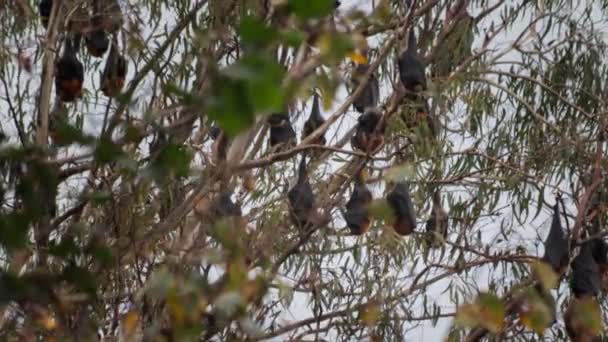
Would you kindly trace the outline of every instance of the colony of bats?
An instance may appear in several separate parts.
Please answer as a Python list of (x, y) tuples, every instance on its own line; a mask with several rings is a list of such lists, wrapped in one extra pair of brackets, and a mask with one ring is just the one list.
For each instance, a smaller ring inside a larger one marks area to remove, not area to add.
[(86, 52), (92, 57), (101, 58), (107, 53), (106, 59), (100, 82), (102, 93), (109, 97), (116, 97), (122, 90), (127, 72), (127, 64), (119, 49), (117, 36), (122, 26), (123, 18), (120, 6), (116, 0), (59, 1), (49, 0), (41, 0), (38, 5), (42, 25), (48, 29), (50, 18), (55, 6), (60, 7), (55, 10), (60, 38), (64, 42), (60, 57), (56, 60), (54, 72), (56, 97), (62, 102), (73, 102), (82, 97), (85, 69), (78, 56), (82, 52), (81, 45), (83, 38)]
[[(122, 12), (116, 0), (91, 0), (80, 4), (76, 9), (69, 7), (74, 2), (64, 1), (56, 13), (73, 13), (72, 17), (59, 24), (63, 46), (62, 52), (55, 65), (55, 86), (58, 99), (63, 102), (74, 102), (83, 94), (84, 68), (78, 57), (81, 52), (80, 42), (84, 37), (86, 52), (93, 57), (100, 58), (107, 54), (100, 84), (104, 96), (113, 97), (118, 96), (123, 88), (128, 65), (119, 50), (117, 35), (122, 25)], [(568, 334), (573, 341), (596, 341), (598, 332), (589, 331), (576, 313), (576, 303), (596, 300), (597, 295), (608, 285), (608, 246), (602, 238), (593, 238), (575, 247), (561, 223), (559, 206), (556, 202), (550, 231), (545, 241), (545, 253), (542, 258), (557, 274), (564, 274), (570, 265), (571, 302), (564, 316)], [(370, 63), (357, 61), (351, 73), (351, 89), (363, 88), (353, 100), (354, 110), (359, 113), (351, 141), (352, 148), (371, 157), (383, 147), (388, 118), (380, 105), (380, 89), (378, 77), (373, 71), (364, 82), (364, 76), (368, 73)], [(438, 139), (439, 127), (432, 117), (426, 96), (427, 85), (426, 66), (418, 55), (415, 29), (410, 28), (406, 45), (398, 57), (397, 64), (404, 105), (415, 109), (409, 114), (401, 117), (408, 128), (426, 123), (433, 138)], [(445, 78), (470, 57), (473, 39), (474, 19), (467, 11), (464, 1), (460, 1), (446, 10), (444, 29), (438, 39), (446, 44), (439, 46), (431, 68), (431, 77), (436, 80)], [(287, 194), (291, 222), (303, 231), (309, 231), (319, 224), (315, 194), (309, 180), (306, 153), (304, 153), (297, 169), (297, 180)], [(364, 235), (373, 226), (369, 207), (373, 200), (373, 195), (366, 185), (361, 168), (355, 173), (352, 192), (342, 213), (348, 228), (353, 235)], [(395, 182), (387, 185), (386, 202), (393, 213), (392, 228), (400, 235), (410, 235), (416, 231), (417, 223), (409, 182)], [(428, 247), (440, 247), (448, 236), (448, 215), (441, 204), (441, 195), (438, 188), (432, 194), (432, 209), (426, 224), (426, 239)], [(265, 120), (269, 128), (269, 145), (276, 150), (285, 150), (296, 145), (297, 139), (288, 111), (271, 115)], [(241, 207), (233, 202), (229, 191), (223, 191), (209, 207), (214, 218), (242, 216)], [(302, 138), (306, 138), (325, 123), (319, 105), (320, 95), (315, 91), (310, 114), (303, 125)], [(53, 8), (58, 2), (51, 0), (42, 0), (39, 4), (39, 11), (43, 27), (48, 27)], [(228, 141), (226, 135), (215, 126), (212, 132), (220, 158), (224, 159)], [(324, 146), (328, 142), (322, 133), (310, 143)], [(538, 285), (534, 288), (544, 298), (552, 299), (551, 294)], [(336, 8), (341, 4), (336, 0)]]

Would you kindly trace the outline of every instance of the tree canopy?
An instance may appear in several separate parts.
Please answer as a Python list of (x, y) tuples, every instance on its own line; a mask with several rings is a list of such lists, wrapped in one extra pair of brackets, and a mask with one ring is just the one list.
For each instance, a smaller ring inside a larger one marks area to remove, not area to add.
[(4, 339), (191, 341), (269, 341), (435, 340), (586, 341), (606, 335), (604, 290), (608, 288), (608, 247), (605, 243), (608, 173), (606, 157), (608, 66), (606, 44), (608, 1), (402, 0), (196, 0), (0, 0), (0, 335)]

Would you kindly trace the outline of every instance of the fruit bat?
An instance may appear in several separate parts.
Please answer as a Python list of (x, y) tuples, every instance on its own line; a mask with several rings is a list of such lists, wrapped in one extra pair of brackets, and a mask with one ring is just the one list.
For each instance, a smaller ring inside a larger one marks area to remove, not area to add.
[[(356, 111), (363, 114), (367, 108), (374, 108), (377, 106), (379, 99), (379, 83), (374, 73), (369, 78), (362, 91), (357, 98), (354, 99), (353, 105)], [(354, 92), (359, 87), (360, 81), (366, 73), (370, 66), (366, 64), (358, 64), (353, 71), (351, 78), (352, 87)]]
[(581, 298), (571, 298), (570, 302), (564, 316), (566, 331), (572, 342), (600, 342), (603, 340), (598, 336), (600, 332), (596, 328), (589, 324), (590, 320), (589, 314), (594, 311), (601, 319), (601, 308), (595, 297), (591, 296), (585, 296)]
[(90, 17), (89, 12), (89, 1), (73, 0), (64, 0), (60, 2), (63, 6), (62, 13), (68, 17), (67, 29), (71, 32), (77, 34), (81, 34), (89, 29), (89, 21)]
[(582, 243), (579, 253), (573, 261), (570, 277), (570, 289), (573, 297), (564, 316), (566, 330), (572, 341), (585, 342), (593, 342), (598, 332), (591, 331), (585, 321), (580, 319), (578, 311), (579, 304), (584, 301), (590, 301), (589, 304), (593, 304), (600, 289), (600, 280), (599, 267), (594, 256), (601, 258), (597, 250), (594, 254), (594, 252), (596, 242), (592, 240)]
[(231, 193), (226, 191), (221, 193), (216, 199), (212, 207), (213, 211), (214, 217), (218, 218), (233, 217), (238, 217), (242, 216), (242, 212), (240, 207), (232, 201), (231, 197)]
[(558, 203), (556, 203), (553, 209), (553, 217), (550, 230), (545, 242), (545, 253), (542, 259), (544, 261), (551, 265), (554, 271), (560, 274), (566, 266), (567, 267), (569, 260), (569, 250), (568, 241), (561, 224)]
[(460, 2), (447, 10), (443, 31), (440, 33), (433, 63), (431, 67), (431, 73), (432, 77), (446, 77), (459, 65), (471, 56), (471, 50), (474, 39), (474, 29), (475, 21), (467, 11), (465, 2)]
[(218, 126), (214, 125), (209, 130), (209, 135), (212, 140), (216, 140), (220, 135), (222, 131)]
[[(307, 137), (312, 133), (326, 121), (321, 115), (319, 105), (319, 97), (316, 92), (313, 97), (313, 103), (310, 115), (304, 124), (303, 131), (303, 137)], [(323, 134), (310, 143), (314, 144), (325, 145), (326, 140)]]
[(109, 32), (113, 33), (117, 31), (122, 27), (123, 21), (123, 17), (120, 6), (117, 0), (99, 0), (103, 5), (101, 6), (102, 12), (102, 23), (103, 28)]
[(290, 207), (290, 215), (294, 225), (303, 228), (308, 227), (310, 222), (311, 217), (314, 211), (315, 201), (313, 192), (307, 175), (306, 164), (306, 157), (303, 155), (299, 165), (297, 183), (288, 191), (288, 199)]
[(579, 254), (577, 256), (572, 262), (572, 268), (570, 278), (570, 288), (575, 297), (580, 298), (584, 296), (595, 296), (598, 294), (600, 287), (600, 280), (599, 267), (594, 258), (593, 251), (594, 241), (587, 241), (581, 245)]
[(42, 24), (44, 28), (48, 28), (48, 23), (51, 13), (53, 4), (53, 0), (41, 0), (38, 4), (39, 13)]
[[(226, 160), (229, 142), (229, 138), (227, 134), (221, 129), (219, 127), (212, 127), (212, 130), (210, 133), (214, 141), (212, 147), (212, 158), (213, 162), (217, 165)], [(216, 131), (213, 130), (215, 128)]]
[(386, 123), (381, 112), (376, 108), (368, 108), (363, 115), (358, 118), (358, 122), (356, 127), (355, 134), (351, 140), (351, 144), (355, 149), (372, 154), (378, 151), (381, 147), (384, 141), (384, 135), (386, 128)]
[(359, 172), (355, 179), (353, 191), (349, 200), (346, 204), (346, 210), (343, 215), (348, 227), (353, 235), (361, 235), (367, 232), (370, 226), (370, 216), (368, 207), (372, 200), (372, 194), (366, 186)]
[(94, 0), (93, 9), (94, 13), (91, 19), (91, 31), (86, 34), (85, 39), (85, 44), (90, 55), (96, 57), (101, 57), (107, 50), (109, 46), (109, 40), (107, 34), (104, 29), (104, 20), (102, 0)]
[(447, 238), (448, 226), (448, 216), (441, 204), (440, 192), (438, 190), (434, 192), (432, 199), (433, 203), (430, 217), (429, 218), (426, 223), (427, 242), (430, 247), (437, 247), (441, 246), (442, 242), (438, 235), (442, 237), (444, 240)]
[(403, 235), (408, 235), (414, 232), (416, 225), (416, 216), (410, 196), (409, 191), (409, 184), (402, 182), (398, 182), (394, 184), (393, 188), (386, 198), (395, 216), (395, 220), (393, 224), (393, 227), (398, 234)]
[(112, 46), (108, 55), (101, 79), (101, 89), (104, 95), (111, 97), (115, 97), (120, 94), (124, 85), (127, 71), (127, 64), (125, 59), (118, 50), (118, 46), (116, 38), (112, 41)]
[(288, 146), (295, 144), (296, 138), (296, 134), (292, 126), (288, 114), (278, 113), (277, 114), (273, 114), (268, 117), (268, 123), (270, 126), (270, 139), (269, 143), (271, 147), (281, 144)]
[(401, 55), (398, 60), (398, 68), (401, 82), (409, 94), (415, 93), (426, 90), (427, 86), (426, 87), (425, 67), (419, 57), (416, 50), (417, 46), (415, 34), (413, 29), (410, 29), (408, 44), (407, 48)]
[(604, 239), (596, 238), (592, 240), (593, 246), (592, 253), (594, 259), (598, 265), (600, 274), (600, 279), (601, 287), (604, 291), (608, 290), (608, 245)]
[(56, 63), (55, 68), (55, 82), (56, 92), (61, 101), (66, 102), (72, 102), (81, 97), (82, 95), (82, 88), (84, 77), (84, 69), (83, 65), (78, 59), (76, 54), (77, 48), (77, 37), (68, 37), (65, 42), (63, 54)]

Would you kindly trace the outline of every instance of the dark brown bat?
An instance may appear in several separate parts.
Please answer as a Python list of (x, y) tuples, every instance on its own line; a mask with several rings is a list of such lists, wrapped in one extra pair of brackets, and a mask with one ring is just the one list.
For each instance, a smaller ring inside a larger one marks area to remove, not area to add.
[(417, 53), (417, 46), (415, 34), (413, 29), (410, 29), (408, 44), (407, 48), (401, 55), (398, 60), (398, 66), (401, 83), (403, 84), (409, 97), (427, 89), (425, 71), (425, 67), (423, 63), (420, 59)]
[[(374, 73), (369, 78), (362, 91), (354, 100), (353, 105), (356, 111), (360, 113), (364, 113), (366, 109), (377, 107), (379, 99), (379, 83)], [(360, 81), (366, 73), (370, 66), (366, 64), (357, 64), (351, 75), (352, 88), (354, 92), (359, 86), (361, 82)]]
[(66, 38), (63, 54), (56, 63), (55, 70), (55, 81), (56, 93), (62, 102), (72, 102), (81, 97), (84, 77), (84, 69), (83, 65), (78, 59), (76, 54), (78, 37), (73, 36)]
[(416, 225), (416, 214), (409, 193), (409, 184), (404, 182), (398, 182), (394, 184), (393, 188), (386, 198), (395, 216), (395, 220), (393, 224), (393, 227), (398, 234), (403, 235), (408, 235), (414, 232)]
[(54, 4), (53, 0), (41, 0), (38, 4), (39, 15), (42, 23), (43, 27), (46, 28), (48, 27), (48, 23), (52, 10), (53, 2)]
[(352, 194), (349, 200), (346, 204), (346, 210), (343, 214), (345, 220), (352, 234), (357, 235), (362, 235), (368, 231), (371, 223), (369, 210), (368, 207), (372, 200), (372, 194), (366, 186), (359, 172), (356, 177)]
[(111, 97), (115, 97), (119, 95), (123, 88), (127, 72), (127, 64), (126, 59), (122, 56), (118, 50), (118, 46), (116, 37), (114, 37), (111, 48), (106, 61), (101, 80), (101, 89), (104, 95)]
[(382, 113), (376, 108), (368, 108), (364, 114), (359, 117), (354, 136), (351, 139), (351, 144), (353, 148), (371, 154), (376, 153), (382, 146), (384, 142), (384, 136), (386, 128), (386, 123)]
[(561, 273), (568, 264), (569, 260), (569, 250), (568, 241), (561, 224), (558, 203), (556, 203), (553, 209), (553, 217), (551, 227), (544, 244), (545, 244), (545, 252), (542, 260), (550, 264), (556, 273)]
[[(309, 136), (312, 133), (324, 123), (325, 119), (321, 116), (319, 102), (319, 97), (316, 92), (313, 96), (313, 103), (309, 118), (308, 118), (304, 124), (302, 136), (305, 137)], [(326, 140), (323, 134), (310, 143), (314, 144), (325, 145)]]
[(283, 144), (283, 147), (286, 147), (294, 145), (296, 141), (296, 134), (291, 124), (288, 114), (280, 113), (269, 115), (267, 123), (270, 125), (270, 136), (269, 143), (271, 147)]
[(231, 200), (232, 193), (225, 191), (220, 194), (216, 199), (212, 207), (213, 211), (213, 216), (217, 218), (234, 217), (238, 217), (242, 216), (242, 211), (240, 207)]
[(298, 176), (296, 184), (288, 191), (288, 199), (290, 207), (290, 214), (293, 224), (302, 229), (306, 229), (310, 226), (312, 215), (314, 214), (315, 206), (315, 200), (311, 185), (310, 186), (306, 168), (306, 157), (302, 155), (298, 170)]
[(104, 28), (104, 18), (102, 0), (94, 0), (93, 7), (93, 14), (91, 18), (91, 31), (86, 34), (85, 39), (85, 44), (90, 55), (94, 57), (102, 57), (108, 49), (109, 45), (109, 41), (108, 36)]

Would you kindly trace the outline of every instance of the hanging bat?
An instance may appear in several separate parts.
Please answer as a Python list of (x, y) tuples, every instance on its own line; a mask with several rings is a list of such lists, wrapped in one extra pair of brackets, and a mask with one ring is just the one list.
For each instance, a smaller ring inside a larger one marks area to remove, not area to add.
[(288, 191), (288, 199), (290, 207), (290, 214), (293, 224), (302, 229), (306, 229), (310, 226), (313, 213), (314, 215), (315, 200), (311, 185), (310, 186), (306, 168), (306, 157), (303, 155), (299, 165), (297, 183)]
[(398, 60), (398, 65), (400, 80), (406, 90), (408, 97), (413, 98), (417, 96), (412, 96), (427, 89), (425, 73), (425, 67), (423, 63), (420, 59), (417, 53), (417, 44), (415, 34), (413, 29), (410, 29), (408, 44), (407, 48), (401, 55)]
[(122, 13), (121, 8), (117, 0), (102, 0), (104, 6), (102, 6), (103, 20), (103, 28), (109, 32), (115, 33), (121, 29), (123, 22), (123, 17)]
[(288, 114), (278, 113), (269, 116), (267, 121), (270, 126), (270, 136), (269, 143), (272, 148), (280, 144), (282, 144), (284, 148), (295, 145), (296, 141), (296, 134), (292, 126)]
[(116, 36), (114, 36), (111, 49), (108, 55), (101, 79), (101, 89), (104, 95), (108, 97), (115, 97), (119, 95), (123, 88), (125, 81), (127, 70), (127, 66), (126, 59), (122, 56), (118, 50), (118, 45)]
[(559, 274), (567, 267), (569, 260), (569, 245), (561, 224), (558, 203), (556, 203), (553, 209), (553, 218), (549, 233), (545, 241), (545, 253), (542, 260), (552, 266), (553, 270)]
[(94, 57), (101, 57), (107, 50), (109, 46), (109, 40), (106, 32), (104, 28), (104, 20), (102, 0), (94, 0), (93, 7), (93, 14), (91, 18), (91, 31), (86, 34), (85, 39), (85, 44), (90, 55)]
[(224, 191), (217, 197), (212, 207), (213, 209), (213, 216), (217, 218), (238, 217), (242, 216), (242, 212), (240, 206), (234, 203), (231, 198), (232, 194), (228, 191)]
[(53, 0), (41, 0), (38, 4), (39, 15), (43, 26), (45, 29), (48, 28), (48, 23), (52, 10), (53, 4)]
[(592, 253), (594, 259), (598, 265), (599, 269), (601, 289), (604, 291), (608, 291), (608, 244), (604, 239), (600, 238), (596, 238), (591, 240), (593, 244)]
[(346, 204), (346, 210), (343, 215), (348, 227), (353, 235), (362, 235), (368, 231), (371, 223), (368, 207), (372, 200), (372, 194), (366, 186), (362, 178), (361, 173), (358, 173), (355, 179), (353, 191), (349, 200)]
[[(379, 83), (374, 73), (369, 78), (362, 91), (354, 100), (353, 105), (356, 111), (363, 114), (367, 109), (377, 107), (379, 99)], [(361, 82), (360, 81), (366, 73), (370, 66), (366, 64), (357, 64), (351, 75), (352, 88), (354, 92), (359, 86)]]
[[(321, 116), (319, 102), (319, 97), (317, 93), (313, 94), (313, 103), (309, 118), (308, 118), (304, 124), (302, 136), (305, 137), (309, 136), (312, 133), (324, 123), (325, 119)], [(325, 145), (326, 141), (324, 135), (318, 136), (318, 138), (311, 142), (312, 144)]]
[(384, 142), (384, 136), (386, 128), (386, 124), (382, 112), (376, 108), (368, 108), (364, 114), (359, 117), (354, 136), (351, 139), (351, 144), (353, 148), (371, 154), (376, 153), (382, 146)]
[(74, 37), (67, 37), (65, 43), (63, 54), (56, 63), (55, 68), (55, 85), (57, 95), (62, 102), (73, 102), (78, 98), (82, 97), (82, 89), (84, 77), (84, 68), (82, 63), (78, 60), (76, 52), (77, 50), (77, 37), (73, 36)]
[(398, 234), (403, 235), (408, 235), (413, 233), (416, 227), (416, 216), (410, 196), (409, 191), (409, 184), (404, 182), (398, 182), (394, 184), (393, 188), (386, 198), (395, 216), (395, 220), (393, 224), (393, 227)]

